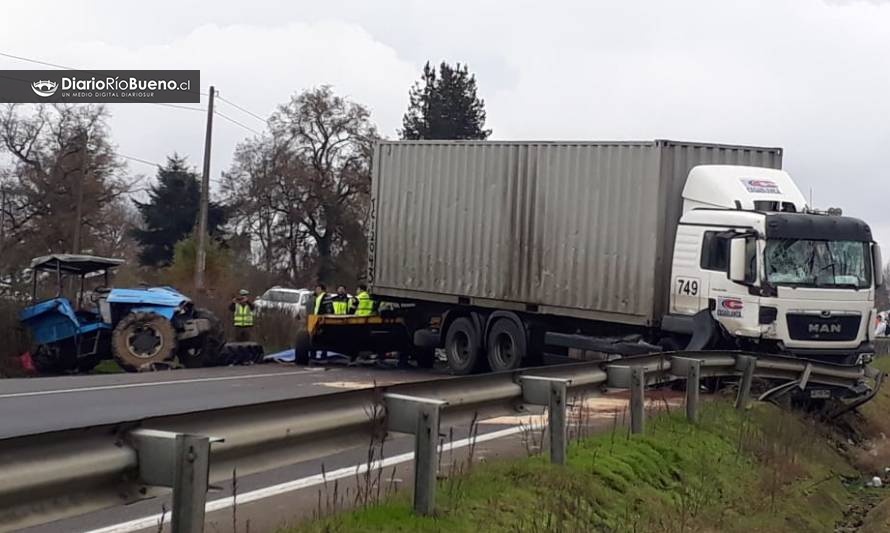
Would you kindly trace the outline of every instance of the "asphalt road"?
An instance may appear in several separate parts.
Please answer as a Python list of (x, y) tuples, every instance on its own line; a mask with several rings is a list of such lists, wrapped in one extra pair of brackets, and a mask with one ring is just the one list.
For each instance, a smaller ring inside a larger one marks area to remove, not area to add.
[(116, 423), (144, 418), (338, 392), (345, 389), (432, 379), (436, 376), (428, 371), (387, 368), (338, 366), (333, 364), (307, 368), (284, 364), (270, 363), (261, 365), (196, 369), (185, 369), (146, 373), (50, 377), (48, 378), (0, 379), (0, 439), (72, 428)]

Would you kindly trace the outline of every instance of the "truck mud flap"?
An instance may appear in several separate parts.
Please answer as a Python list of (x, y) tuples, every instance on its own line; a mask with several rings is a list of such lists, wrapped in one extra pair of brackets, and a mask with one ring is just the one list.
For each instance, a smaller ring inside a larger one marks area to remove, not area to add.
[(712, 346), (717, 334), (717, 325), (710, 313), (710, 309), (705, 309), (700, 311), (693, 316), (693, 333), (690, 341), (685, 350), (690, 351), (702, 351)]

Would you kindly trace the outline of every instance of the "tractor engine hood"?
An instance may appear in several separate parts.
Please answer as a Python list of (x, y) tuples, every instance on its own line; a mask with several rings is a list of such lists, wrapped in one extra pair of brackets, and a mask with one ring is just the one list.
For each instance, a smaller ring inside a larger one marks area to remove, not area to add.
[(186, 302), (191, 300), (171, 287), (153, 287), (142, 289), (112, 289), (107, 299), (108, 303), (152, 305), (167, 307), (177, 307)]

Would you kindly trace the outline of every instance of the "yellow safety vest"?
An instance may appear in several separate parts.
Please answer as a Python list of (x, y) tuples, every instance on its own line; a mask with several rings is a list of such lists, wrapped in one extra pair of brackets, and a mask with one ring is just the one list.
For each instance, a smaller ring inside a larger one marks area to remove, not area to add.
[(317, 296), (315, 300), (314, 313), (316, 315), (320, 315), (321, 313), (321, 309), (323, 302), (324, 298), (327, 296), (326, 293), (322, 293)]
[(373, 314), (373, 301), (368, 293), (363, 291), (356, 294), (357, 303), (356, 316), (368, 316)]
[(254, 325), (254, 313), (249, 305), (235, 303), (234, 324), (235, 327), (250, 327)]
[(346, 298), (338, 297), (332, 301), (333, 313), (336, 315), (346, 315), (348, 310), (348, 301)]

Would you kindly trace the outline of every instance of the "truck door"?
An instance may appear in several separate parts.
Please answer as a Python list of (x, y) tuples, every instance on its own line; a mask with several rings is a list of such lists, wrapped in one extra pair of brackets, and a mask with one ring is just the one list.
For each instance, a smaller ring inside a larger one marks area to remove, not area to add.
[[(737, 336), (756, 337), (760, 335), (758, 316), (759, 316), (759, 297), (750, 292), (747, 285), (734, 282), (729, 279), (728, 271), (729, 247), (729, 240), (739, 234), (731, 232), (716, 233), (713, 237), (721, 248), (725, 248), (725, 254), (720, 255), (727, 263), (725, 271), (719, 272), (712, 272), (710, 279), (710, 297), (713, 301), (714, 318), (722, 324), (728, 331)], [(746, 283), (756, 284), (758, 267), (757, 260), (757, 240), (749, 237), (746, 241)]]
[(675, 242), (671, 282), (670, 308), (672, 313), (684, 315), (692, 315), (707, 307), (707, 298), (709, 281), (707, 274), (700, 266), (700, 251), (702, 246), (703, 232), (701, 227), (681, 224), (678, 228)]

